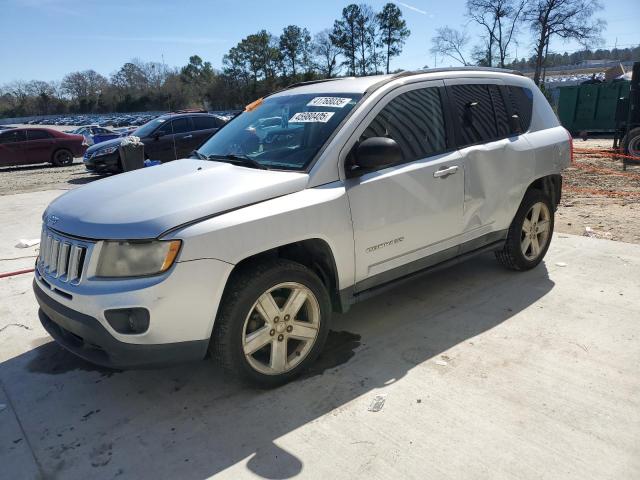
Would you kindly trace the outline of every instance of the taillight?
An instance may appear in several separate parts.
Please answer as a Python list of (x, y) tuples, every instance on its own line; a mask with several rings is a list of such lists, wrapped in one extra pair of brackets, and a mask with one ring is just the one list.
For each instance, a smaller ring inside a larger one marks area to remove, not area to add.
[(566, 129), (565, 129), (567, 133), (569, 138), (570, 152), (570, 161), (572, 165), (574, 162), (574, 149), (573, 138), (570, 132)]

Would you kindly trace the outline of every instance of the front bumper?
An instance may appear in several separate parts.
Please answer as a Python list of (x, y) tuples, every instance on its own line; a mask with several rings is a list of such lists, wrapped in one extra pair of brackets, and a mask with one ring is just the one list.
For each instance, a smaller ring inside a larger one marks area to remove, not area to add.
[(208, 339), (164, 344), (135, 344), (122, 342), (113, 337), (96, 318), (76, 311), (56, 301), (44, 292), (34, 279), (33, 287), (36, 298), (40, 306), (39, 315), (42, 325), (59, 344), (76, 355), (92, 363), (110, 368), (127, 369), (158, 367), (189, 361), (201, 360), (206, 355)]
[(90, 157), (85, 153), (83, 160), (86, 169), (90, 171), (100, 172), (105, 171), (119, 171), (120, 167), (120, 159), (118, 151), (117, 151), (110, 154), (98, 156), (99, 157)]

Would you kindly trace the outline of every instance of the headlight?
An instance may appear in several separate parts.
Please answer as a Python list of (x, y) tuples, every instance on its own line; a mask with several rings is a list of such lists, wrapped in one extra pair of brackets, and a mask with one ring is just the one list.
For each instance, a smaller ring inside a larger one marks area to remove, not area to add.
[(105, 147), (98, 150), (94, 153), (94, 157), (106, 155), (110, 154), (118, 150), (118, 145), (114, 145), (114, 146)]
[(103, 241), (101, 247), (95, 276), (102, 277), (131, 277), (152, 275), (162, 273), (171, 267), (177, 257), (181, 244), (181, 240), (163, 241), (154, 240), (150, 241)]

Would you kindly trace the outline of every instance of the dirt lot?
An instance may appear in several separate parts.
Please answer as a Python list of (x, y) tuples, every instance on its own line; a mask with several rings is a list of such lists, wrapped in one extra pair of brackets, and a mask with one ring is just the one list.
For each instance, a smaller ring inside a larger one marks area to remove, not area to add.
[[(557, 213), (555, 231), (590, 236), (633, 243), (640, 243), (640, 166), (628, 166), (627, 171), (623, 171), (621, 161), (602, 155), (583, 153), (576, 153), (574, 164), (564, 174), (563, 198)], [(574, 145), (577, 151), (609, 149), (613, 141), (608, 138), (597, 138), (584, 141), (576, 139)]]
[[(626, 172), (623, 172), (621, 162), (605, 156), (576, 153), (574, 165), (565, 172), (564, 180), (563, 199), (557, 213), (555, 230), (559, 232), (591, 236), (640, 244), (640, 166), (629, 166)], [(0, 168), (0, 196), (24, 192), (58, 189), (70, 189), (90, 182), (102, 177), (87, 172), (82, 164), (81, 159), (76, 159), (73, 165), (61, 168), (45, 165)], [(579, 151), (583, 149), (599, 150), (611, 148), (612, 138), (595, 138), (584, 141), (576, 138), (574, 146)]]

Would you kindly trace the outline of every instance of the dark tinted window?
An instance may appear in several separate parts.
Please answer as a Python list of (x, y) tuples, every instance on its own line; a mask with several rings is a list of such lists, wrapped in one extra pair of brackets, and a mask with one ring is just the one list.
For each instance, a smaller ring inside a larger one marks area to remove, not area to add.
[(29, 140), (38, 140), (47, 139), (51, 138), (51, 135), (47, 132), (43, 130), (28, 130), (27, 132), (27, 136)]
[(191, 131), (191, 125), (189, 121), (188, 117), (181, 117), (183, 118), (174, 119), (172, 122), (172, 128), (174, 134), (184, 133), (190, 131)]
[(26, 141), (26, 134), (24, 130), (11, 130), (0, 134), (0, 143), (10, 143)]
[(521, 127), (523, 132), (528, 130), (530, 126), (532, 113), (533, 93), (527, 88), (515, 86), (507, 86), (507, 90), (509, 94), (512, 112), (519, 116)]
[(194, 116), (192, 118), (194, 125), (194, 130), (201, 130), (217, 128), (219, 126), (217, 119), (213, 117), (203, 116)]
[(494, 109), (497, 134), (499, 138), (505, 138), (511, 135), (508, 117), (508, 113), (500, 87), (496, 85), (489, 85), (489, 89)]
[(450, 88), (454, 95), (455, 113), (458, 124), (458, 128), (460, 133), (458, 141), (459, 147), (486, 142), (499, 138), (494, 115), (492, 101), (489, 89), (489, 85), (483, 84), (468, 84), (466, 85), (455, 85)]
[(389, 137), (396, 141), (402, 150), (404, 161), (411, 161), (427, 157), (446, 150), (447, 146), (446, 130), (442, 107), (441, 94), (441, 89), (434, 87), (415, 90), (402, 94), (395, 98), (384, 107), (363, 133), (361, 140), (373, 137)]

